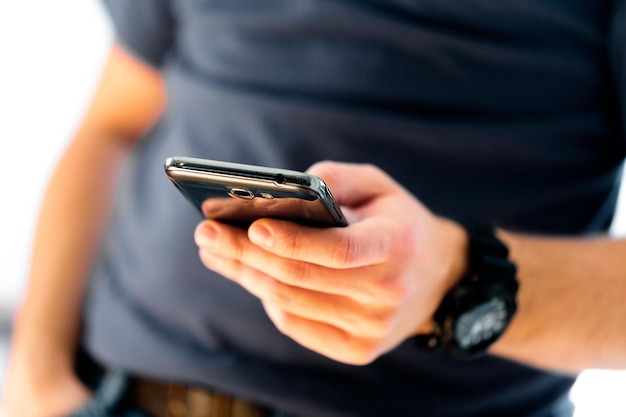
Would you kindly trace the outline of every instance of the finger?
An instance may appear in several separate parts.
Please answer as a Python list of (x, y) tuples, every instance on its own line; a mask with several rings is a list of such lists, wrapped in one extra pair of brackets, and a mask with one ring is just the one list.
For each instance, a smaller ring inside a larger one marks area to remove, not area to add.
[(381, 352), (378, 340), (356, 337), (341, 329), (331, 325), (310, 320), (294, 315), (273, 306), (264, 304), (266, 312), (278, 330), (304, 347), (337, 361), (354, 365), (365, 365), (373, 361)]
[(394, 180), (381, 170), (373, 165), (363, 164), (353, 164), (325, 161), (314, 164), (306, 171), (322, 179), (330, 190), (339, 204), (351, 207), (357, 207), (379, 196), (401, 188)]
[(301, 318), (327, 324), (338, 328), (352, 335), (360, 337), (381, 338), (387, 334), (392, 326), (390, 319), (391, 315), (389, 308), (376, 309), (370, 306), (366, 306), (347, 297), (309, 290), (289, 285), (277, 280), (266, 274), (237, 261), (220, 257), (206, 251), (201, 251), (200, 255), (204, 263), (212, 269), (237, 283), (267, 304)]
[(205, 266), (240, 285), (252, 294), (261, 299), (266, 295), (271, 284), (272, 278), (238, 261), (222, 257), (212, 252), (206, 250), (200, 249), (199, 254), (200, 258)]
[(387, 261), (392, 257), (397, 234), (395, 230), (399, 227), (391, 221), (378, 217), (361, 221), (344, 228), (316, 228), (299, 225), (292, 222), (270, 219), (262, 219), (254, 222), (248, 230), (248, 236), (250, 241), (270, 252), (282, 257), (306, 262), (331, 268), (342, 269), (355, 268), (379, 264)]
[[(306, 262), (285, 258), (269, 252), (250, 242), (243, 230), (214, 221), (204, 221), (196, 229), (195, 238), (205, 259), (211, 254), (224, 258), (235, 260), (252, 268), (260, 271), (286, 284), (329, 294), (344, 295), (362, 302), (368, 302), (380, 296), (377, 290), (380, 286), (376, 284), (383, 280), (381, 272), (377, 267), (369, 267), (341, 270), (337, 270)], [(241, 272), (231, 272), (231, 278), (236, 280), (236, 274)], [(204, 262), (210, 269), (214, 266)]]
[(241, 253), (245, 251), (247, 246), (252, 246), (249, 241), (246, 231), (238, 227), (225, 224), (215, 220), (205, 220), (196, 227), (194, 234), (194, 239), (196, 243), (200, 248), (233, 258), (239, 258)]

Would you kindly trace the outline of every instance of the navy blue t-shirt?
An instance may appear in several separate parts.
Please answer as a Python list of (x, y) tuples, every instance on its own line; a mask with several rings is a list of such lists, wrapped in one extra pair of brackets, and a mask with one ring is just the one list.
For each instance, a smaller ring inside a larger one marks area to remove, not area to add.
[(491, 356), (471, 361), (454, 360), (444, 354), (422, 352), (407, 342), (365, 367), (340, 364), (305, 349), (280, 333), (266, 316), (259, 301), (236, 284), (207, 270), (199, 261), (192, 233), (200, 218), (163, 175), (163, 160), (170, 155), (183, 155), (303, 170), (322, 159), (376, 163), (439, 215), (537, 233), (568, 235), (606, 230), (611, 222), (625, 147), (626, 95), (626, 1), (540, 0), (106, 0), (121, 43), (139, 58), (162, 70), (168, 85), (168, 106), (164, 118), (138, 146), (129, 165), (86, 306), (85, 345), (101, 362), (149, 377), (184, 382), (221, 391), (289, 411), (325, 416), (488, 416), (529, 417), (568, 415), (563, 401), (574, 379)]

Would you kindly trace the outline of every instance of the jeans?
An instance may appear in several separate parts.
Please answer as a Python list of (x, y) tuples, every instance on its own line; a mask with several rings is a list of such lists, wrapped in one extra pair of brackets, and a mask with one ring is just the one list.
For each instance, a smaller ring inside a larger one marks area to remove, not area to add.
[(150, 415), (126, 403), (124, 399), (129, 379), (123, 372), (115, 371), (108, 372), (103, 376), (99, 378), (99, 381), (93, 392), (91, 399), (78, 410), (77, 410), (67, 417), (150, 417)]
[[(154, 417), (139, 409), (128, 400), (127, 395), (130, 378), (127, 374), (121, 371), (112, 370), (104, 371), (87, 356), (80, 352), (76, 369), (80, 378), (86, 386), (92, 390), (92, 396), (88, 403), (66, 417)], [(574, 413), (574, 407), (566, 394), (561, 400), (556, 402), (551, 410), (545, 410), (539, 415), (543, 417), (572, 417)], [(270, 410), (265, 417), (294, 417), (294, 415), (277, 410)], [(536, 413), (532, 417), (540, 417)]]
[(118, 370), (105, 370), (98, 364), (80, 347), (75, 358), (75, 370), (79, 378), (86, 387), (91, 390), (92, 394), (90, 400), (79, 409), (71, 413), (68, 417), (153, 417), (128, 402), (127, 394), (130, 378), (126, 373)]
[[(65, 417), (154, 417), (138, 408), (131, 401), (128, 394), (131, 378), (127, 373), (117, 370), (105, 370), (96, 364), (84, 351), (79, 350), (76, 363), (76, 371), (80, 379), (93, 393), (90, 399), (84, 406)], [(268, 410), (264, 417), (295, 417), (294, 415), (277, 410)]]

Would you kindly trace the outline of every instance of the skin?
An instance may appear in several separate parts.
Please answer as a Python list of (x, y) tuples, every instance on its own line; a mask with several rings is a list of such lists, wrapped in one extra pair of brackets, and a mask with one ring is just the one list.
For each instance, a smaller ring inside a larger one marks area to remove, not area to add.
[[(336, 360), (353, 364), (365, 364), (399, 344), (418, 327), (427, 323), (447, 290), (464, 269), (464, 258), (452, 256), (463, 251), (466, 243), (459, 227), (446, 220), (436, 217), (396, 183), (375, 167), (343, 164), (323, 163), (311, 168), (310, 172), (328, 181), (335, 196), (345, 207), (353, 221), (348, 228), (319, 229), (299, 226), (289, 222), (265, 219), (255, 222), (247, 232), (209, 220), (196, 229), (196, 238), (204, 264), (238, 283), (261, 299), (268, 315), (280, 330), (304, 346)], [(459, 247), (450, 252), (448, 244)]]
[(85, 281), (96, 255), (113, 204), (115, 188), (121, 167), (138, 138), (162, 114), (165, 103), (165, 88), (158, 72), (133, 58), (116, 46), (110, 52), (92, 101), (79, 128), (64, 153), (50, 181), (43, 201), (35, 238), (28, 286), (12, 340), (11, 356), (0, 404), (0, 412), (6, 417), (41, 417), (66, 415), (87, 400), (89, 393), (74, 376), (72, 362), (78, 334)]
[[(352, 222), (343, 229), (314, 229), (287, 222), (267, 219), (258, 220), (246, 231), (213, 221), (202, 222), (194, 233), (202, 262), (260, 298), (269, 316), (278, 329), (302, 345), (338, 361), (354, 364), (368, 364), (412, 335), (428, 330), (432, 315), (446, 292), (459, 280), (466, 268), (467, 235), (459, 225), (431, 213), (421, 202), (376, 167), (326, 162), (311, 167), (310, 172), (324, 179)], [(90, 395), (73, 374), (72, 359), (77, 341), (85, 279), (96, 255), (111, 208), (119, 170), (137, 140), (163, 112), (166, 96), (160, 73), (113, 46), (91, 105), (81, 126), (60, 161), (44, 198), (33, 253), (29, 284), (14, 335), (9, 370), (0, 402), (0, 411), (7, 417), (40, 417), (65, 415), (85, 402)], [(536, 366), (570, 372), (592, 367), (626, 368), (626, 278), (626, 241), (602, 237), (567, 238), (526, 236), (500, 231), (519, 267), (519, 312), (505, 335), (491, 348), (493, 353)]]
[[(247, 232), (209, 220), (200, 224), (194, 236), (204, 265), (238, 283), (261, 300), (269, 317), (282, 332), (304, 346), (338, 361), (357, 365), (368, 364), (407, 338), (431, 328), (431, 317), (446, 292), (459, 281), (466, 269), (467, 237), (460, 225), (436, 216), (383, 172), (373, 167), (325, 162), (311, 167), (310, 172), (321, 177), (331, 188), (339, 203), (349, 211), (353, 220), (349, 227), (338, 229), (314, 229), (283, 221), (261, 219), (252, 224)], [(519, 268), (519, 311), (506, 333), (491, 349), (492, 353), (535, 366), (575, 374), (586, 368), (626, 368), (626, 278), (626, 241), (606, 237), (568, 238), (526, 236), (499, 230), (500, 238), (507, 243)]]

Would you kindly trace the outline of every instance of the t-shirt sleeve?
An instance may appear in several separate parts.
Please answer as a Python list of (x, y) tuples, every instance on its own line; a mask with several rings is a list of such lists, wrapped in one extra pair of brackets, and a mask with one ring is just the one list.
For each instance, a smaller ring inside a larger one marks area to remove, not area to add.
[(116, 37), (119, 43), (131, 53), (140, 59), (157, 68), (162, 65), (173, 43), (174, 19), (170, 0), (103, 0), (105, 6), (112, 21)]

